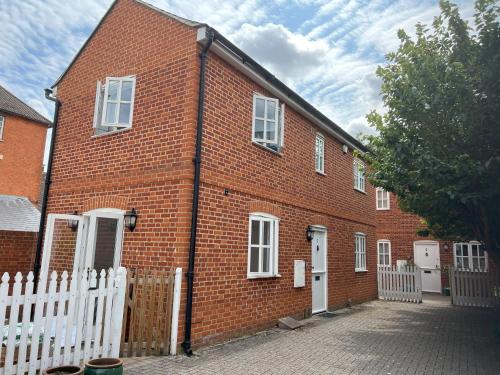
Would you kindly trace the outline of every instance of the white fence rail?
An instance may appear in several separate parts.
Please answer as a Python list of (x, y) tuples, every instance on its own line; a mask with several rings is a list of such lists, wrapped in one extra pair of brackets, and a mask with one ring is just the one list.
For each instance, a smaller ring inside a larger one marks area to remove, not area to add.
[(15, 275), (13, 286), (7, 273), (2, 276), (0, 287), (0, 334), (2, 339), (0, 349), (0, 375), (19, 374), (34, 374), (47, 368), (64, 364), (72, 364), (79, 365), (83, 361), (102, 356), (117, 357), (120, 349), (120, 337), (122, 322), (126, 280), (126, 268), (120, 268), (115, 272), (111, 269), (108, 274), (103, 269), (98, 279), (96, 271), (92, 271), (89, 278), (86, 272), (79, 275), (75, 272), (69, 280), (67, 271), (62, 272), (60, 279), (55, 271), (51, 273), (49, 281), (47, 274), (41, 273), (37, 293), (33, 293), (33, 275), (30, 271), (25, 281), (20, 272)]
[(377, 274), (378, 284), (378, 293), (379, 299), (394, 301), (398, 301), (420, 303), (422, 302), (422, 288), (421, 273), (419, 268), (415, 266), (407, 266), (403, 267), (391, 266), (378, 266)]
[(461, 270), (450, 268), (450, 284), (451, 288), (452, 304), (462, 306), (491, 307), (500, 306), (500, 273), (491, 271), (487, 272), (476, 270)]

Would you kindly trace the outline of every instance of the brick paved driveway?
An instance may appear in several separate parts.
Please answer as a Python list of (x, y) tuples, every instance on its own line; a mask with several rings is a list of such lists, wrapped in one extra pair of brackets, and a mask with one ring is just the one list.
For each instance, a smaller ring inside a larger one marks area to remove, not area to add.
[(260, 334), (202, 350), (190, 359), (184, 356), (170, 357), (153, 357), (126, 360), (125, 375), (138, 374), (500, 374), (500, 342), (495, 337), (492, 330), (493, 321), (500, 325), (500, 311), (482, 309), (454, 307), (430, 300), (421, 305), (376, 301), (358, 306), (332, 318), (315, 316), (307, 320), (304, 327), (296, 331), (269, 330)]

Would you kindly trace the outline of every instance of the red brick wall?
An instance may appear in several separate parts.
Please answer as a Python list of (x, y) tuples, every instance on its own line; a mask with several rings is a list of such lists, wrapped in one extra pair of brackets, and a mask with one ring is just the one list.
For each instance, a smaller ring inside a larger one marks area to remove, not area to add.
[(27, 232), (0, 231), (0, 277), (4, 272), (8, 272), (12, 279), (17, 272), (21, 272), (25, 276), (31, 271), (33, 270), (33, 266), (36, 243), (36, 239), (37, 233)]
[[(282, 157), (251, 144), (252, 94), (254, 90), (265, 92), (210, 53), (207, 72), (205, 124), (195, 284), (193, 338), (196, 344), (219, 340), (274, 324), (277, 318), (291, 314), (308, 314), (311, 307), (310, 272), (305, 289), (293, 289), (293, 259), (310, 259), (311, 245), (306, 241), (305, 231), (308, 224), (324, 224), (328, 229), (329, 306), (334, 307), (345, 306), (348, 300), (359, 302), (376, 297), (376, 270), (374, 191), (369, 185), (366, 194), (353, 190), (352, 153), (343, 154), (339, 142), (325, 134), (325, 177), (314, 171), (314, 139), (317, 129), (294, 111), (286, 108), (285, 147)], [(82, 212), (90, 208), (107, 207), (126, 209), (135, 207), (139, 215), (135, 232), (125, 231), (122, 264), (135, 267), (165, 268), (176, 266), (187, 268), (193, 183), (193, 164), (197, 103), (198, 61), (195, 31), (130, 0), (121, 0), (115, 7), (58, 87), (58, 97), (62, 101), (48, 212)], [(132, 130), (99, 137), (91, 137), (96, 81), (106, 77), (135, 74), (137, 82)], [(248, 215), (257, 209), (277, 212), (281, 220), (279, 266), (282, 277), (277, 279), (247, 280)], [(354, 273), (354, 234), (358, 231), (367, 233), (368, 273)], [(185, 281), (181, 304), (181, 319), (184, 313)], [(223, 194), (225, 187), (231, 189), (228, 197)], [(182, 320), (179, 335), (182, 341), (183, 327)]]
[(0, 113), (0, 115), (5, 116), (3, 135), (2, 140), (0, 140), (0, 174), (0, 194), (23, 196), (36, 203), (39, 199), (42, 171), (42, 167), (47, 126), (15, 116)]

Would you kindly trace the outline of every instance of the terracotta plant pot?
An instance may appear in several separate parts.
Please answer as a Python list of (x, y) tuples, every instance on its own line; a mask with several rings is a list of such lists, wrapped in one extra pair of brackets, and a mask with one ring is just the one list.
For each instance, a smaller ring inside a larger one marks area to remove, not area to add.
[(70, 365), (66, 365), (68, 366), (59, 366), (47, 369), (43, 371), (43, 374), (46, 375), (52, 374), (53, 375), (78, 375), (83, 374), (84, 369), (82, 367)]
[(84, 375), (123, 375), (123, 362), (118, 358), (97, 358), (88, 361), (85, 365)]

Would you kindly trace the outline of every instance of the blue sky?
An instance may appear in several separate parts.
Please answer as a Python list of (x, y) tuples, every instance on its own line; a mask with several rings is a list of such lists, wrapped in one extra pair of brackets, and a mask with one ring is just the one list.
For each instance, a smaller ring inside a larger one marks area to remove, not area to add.
[[(187, 18), (210, 24), (295, 90), (333, 120), (353, 135), (372, 130), (366, 126), (365, 115), (372, 109), (383, 110), (379, 92), (380, 83), (375, 74), (377, 66), (384, 63), (384, 54), (398, 47), (396, 32), (401, 28), (412, 34), (417, 21), (429, 24), (439, 12), (437, 0), (239, 0), (205, 0), (201, 1), (171, 0), (148, 0), (151, 4)], [(54, 105), (43, 98), (43, 89), (50, 86), (64, 70), (110, 5), (112, 0), (77, 0), (71, 1), (49, 0), (0, 0), (0, 22), (2, 29), (0, 36), (0, 83), (30, 105), (51, 119)], [(459, 4), (463, 16), (469, 19), (473, 13), (473, 0), (460, 0)]]

